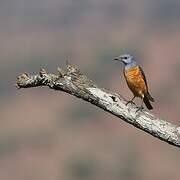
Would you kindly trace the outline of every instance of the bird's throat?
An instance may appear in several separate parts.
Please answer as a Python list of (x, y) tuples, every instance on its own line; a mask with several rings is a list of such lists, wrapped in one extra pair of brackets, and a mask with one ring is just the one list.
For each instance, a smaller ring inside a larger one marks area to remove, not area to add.
[(127, 70), (131, 68), (137, 67), (137, 64), (134, 60), (133, 62), (125, 65), (125, 70)]

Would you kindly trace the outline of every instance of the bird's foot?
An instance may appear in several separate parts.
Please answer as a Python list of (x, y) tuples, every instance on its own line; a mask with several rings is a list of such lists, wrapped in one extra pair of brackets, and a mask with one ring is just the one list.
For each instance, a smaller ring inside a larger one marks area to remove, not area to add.
[(137, 111), (136, 109), (136, 113), (140, 111), (141, 113), (144, 109), (144, 107), (142, 105), (141, 107), (138, 107)]
[(135, 105), (136, 104), (132, 101), (128, 101), (126, 104), (126, 106), (129, 104), (131, 104)]

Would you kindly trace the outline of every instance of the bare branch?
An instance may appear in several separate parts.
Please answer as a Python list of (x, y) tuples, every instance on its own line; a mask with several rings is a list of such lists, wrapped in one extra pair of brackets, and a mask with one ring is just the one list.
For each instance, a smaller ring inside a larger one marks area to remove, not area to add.
[(88, 79), (85, 75), (81, 73), (79, 69), (68, 64), (65, 70), (58, 68), (58, 74), (56, 75), (47, 73), (45, 69), (40, 70), (39, 74), (30, 76), (26, 73), (24, 73), (17, 78), (16, 86), (19, 88), (27, 88), (39, 86), (48, 86), (52, 89), (63, 91), (70, 94), (89, 102), (106, 111), (118, 117), (126, 122), (131, 124), (136, 127), (148, 133), (157, 138), (175, 146), (180, 147), (180, 127), (179, 127), (161, 119), (156, 117), (152, 114), (145, 110), (136, 112), (138, 107), (132, 104), (126, 105), (127, 101), (120, 95), (115, 94), (102, 88), (98, 88), (96, 84), (92, 80)]

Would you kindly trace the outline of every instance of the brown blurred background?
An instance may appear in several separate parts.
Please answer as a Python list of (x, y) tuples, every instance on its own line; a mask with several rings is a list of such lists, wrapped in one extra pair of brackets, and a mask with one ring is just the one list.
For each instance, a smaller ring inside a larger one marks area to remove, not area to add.
[(180, 85), (179, 81), (180, 71), (180, 1), (176, 0), (66, 0), (0, 0), (0, 7), (0, 141), (0, 179), (5, 180), (81, 180), (85, 179), (106, 180), (180, 180), (180, 150), (150, 136), (115, 117), (83, 101), (61, 92), (51, 90), (47, 88), (37, 88), (17, 90), (14, 86), (17, 77), (21, 72), (37, 73), (42, 66), (55, 73), (58, 66), (65, 66), (65, 62), (68, 58), (72, 64), (76, 65), (100, 86), (122, 94), (128, 99), (133, 96), (127, 87), (122, 74), (122, 64), (112, 61), (114, 57), (123, 53), (130, 52), (136, 57), (146, 73), (151, 92), (155, 99), (153, 114), (165, 119), (172, 123), (179, 125)]

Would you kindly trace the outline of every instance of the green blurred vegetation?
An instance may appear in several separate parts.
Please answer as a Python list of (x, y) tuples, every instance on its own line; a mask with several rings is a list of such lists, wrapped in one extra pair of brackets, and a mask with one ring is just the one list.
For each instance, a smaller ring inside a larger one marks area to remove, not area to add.
[(67, 167), (67, 175), (71, 177), (71, 178), (75, 180), (94, 179), (94, 178), (97, 174), (99, 170), (98, 169), (98, 160), (91, 155), (90, 154), (84, 155), (86, 154), (77, 155), (77, 154), (69, 160)]

